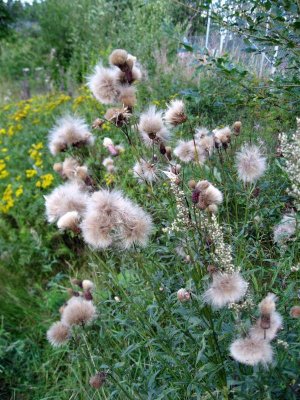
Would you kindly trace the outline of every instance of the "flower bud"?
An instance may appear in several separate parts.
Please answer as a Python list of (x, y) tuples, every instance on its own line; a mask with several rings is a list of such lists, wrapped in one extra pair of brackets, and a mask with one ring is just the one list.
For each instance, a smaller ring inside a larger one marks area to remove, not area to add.
[(300, 318), (300, 306), (293, 306), (290, 311), (290, 316), (294, 318)]
[(182, 289), (179, 289), (177, 293), (177, 297), (180, 302), (185, 302), (190, 300), (191, 298), (191, 293), (184, 288), (180, 288)]
[(189, 188), (191, 189), (195, 189), (196, 185), (196, 181), (194, 180), (190, 180), (188, 183)]
[(233, 125), (233, 130), (235, 135), (238, 136), (240, 133), (242, 124), (241, 121), (236, 121)]
[(101, 387), (105, 382), (107, 377), (107, 373), (103, 372), (97, 372), (94, 376), (90, 378), (89, 383), (93, 388), (97, 389), (101, 388)]

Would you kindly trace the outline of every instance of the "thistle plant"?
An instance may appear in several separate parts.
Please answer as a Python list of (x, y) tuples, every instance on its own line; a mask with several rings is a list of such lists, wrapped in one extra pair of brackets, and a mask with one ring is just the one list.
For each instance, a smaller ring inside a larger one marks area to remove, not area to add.
[[(189, 360), (194, 359), (186, 344), (200, 349), (196, 362), (202, 369), (211, 364), (212, 379), (200, 379), (203, 386), (202, 394), (213, 399), (229, 399), (235, 389), (232, 384), (236, 362), (250, 366), (269, 365), (274, 358), (271, 342), (284, 325), (282, 316), (275, 310), (276, 295), (269, 293), (259, 304), (259, 316), (254, 324), (255, 312), (253, 305), (261, 294), (254, 278), (255, 288), (251, 284), (251, 275), (247, 270), (247, 254), (241, 257), (232, 241), (229, 226), (232, 211), (228, 205), (235, 195), (228, 190), (225, 171), (220, 179), (216, 171), (224, 166), (224, 158), (228, 159), (231, 170), (227, 178), (237, 186), (241, 180), (245, 185), (254, 184), (265, 175), (268, 161), (259, 146), (240, 142), (243, 138), (242, 121), (235, 121), (232, 126), (210, 127), (199, 127), (184, 100), (175, 98), (166, 103), (164, 111), (152, 104), (142, 105), (137, 102), (137, 83), (143, 78), (137, 59), (124, 50), (118, 49), (110, 55), (108, 68), (99, 63), (88, 80), (88, 85), (95, 98), (102, 104), (112, 106), (100, 115), (93, 115), (93, 135), (81, 120), (69, 116), (58, 121), (49, 136), (49, 149), (54, 156), (67, 156), (64, 160), (55, 163), (54, 169), (65, 182), (45, 196), (46, 214), (49, 223), (56, 223), (62, 235), (71, 230), (70, 238), (81, 243), (95, 279), (100, 281), (106, 273), (104, 285), (111, 295), (109, 300), (125, 314), (129, 310), (130, 318), (122, 322), (129, 341), (138, 338), (150, 348), (149, 356), (142, 361), (151, 364), (159, 336), (163, 356), (158, 362), (175, 380), (174, 366), (183, 367), (178, 348), (182, 345)], [(83, 294), (71, 298), (63, 308), (61, 320), (50, 328), (47, 335), (51, 345), (58, 346), (68, 344), (74, 325), (88, 326), (102, 312), (91, 302), (98, 289), (82, 281)], [(119, 283), (121, 273), (128, 279), (121, 262), (126, 257), (130, 257), (131, 262), (143, 278), (146, 300), (142, 303), (134, 294), (134, 286), (138, 279), (134, 268), (132, 287), (123, 288)], [(93, 388), (100, 389), (111, 376), (107, 371), (101, 371), (101, 365), (111, 363), (92, 353), (88, 363), (93, 371), (89, 382)], [(296, 166), (291, 164), (295, 153), (283, 133), (281, 137), (287, 172), (297, 185)], [(180, 248), (186, 262), (173, 275), (163, 264), (164, 257), (172, 257), (177, 262), (176, 248)], [(120, 377), (118, 384), (124, 398), (145, 398), (145, 389), (137, 384), (129, 390)], [(122, 156), (130, 161), (131, 171), (123, 171)], [(175, 342), (164, 337), (166, 326), (174, 335)], [(155, 242), (163, 243), (163, 254), (156, 254)], [(190, 376), (191, 366), (187, 363), (182, 370), (185, 377)], [(105, 331), (105, 325), (112, 322), (99, 321), (99, 329)], [(138, 369), (140, 361), (132, 357), (132, 365)], [(126, 185), (121, 184), (129, 179), (130, 193), (126, 194)], [(290, 313), (296, 318), (299, 313), (296, 305)], [(200, 333), (195, 331), (191, 321), (197, 321)], [(103, 126), (108, 126), (112, 133), (109, 138)], [(292, 140), (296, 144), (299, 135), (295, 134)], [(119, 357), (124, 349), (118, 344)], [(296, 190), (293, 185), (291, 195), (296, 196)], [(155, 267), (148, 268), (149, 258)], [(136, 350), (134, 342), (129, 345)], [(114, 322), (114, 311), (110, 318)]]

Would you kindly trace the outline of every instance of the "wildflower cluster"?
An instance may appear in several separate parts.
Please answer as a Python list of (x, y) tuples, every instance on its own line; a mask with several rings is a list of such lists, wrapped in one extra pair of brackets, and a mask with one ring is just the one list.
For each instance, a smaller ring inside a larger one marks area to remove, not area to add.
[(295, 133), (289, 138), (285, 133), (281, 133), (279, 137), (280, 142), (281, 146), (280, 146), (285, 162), (285, 170), (288, 176), (291, 183), (291, 188), (287, 191), (294, 198), (296, 208), (300, 211), (300, 161), (299, 157), (300, 147), (300, 118), (297, 118), (297, 129)]

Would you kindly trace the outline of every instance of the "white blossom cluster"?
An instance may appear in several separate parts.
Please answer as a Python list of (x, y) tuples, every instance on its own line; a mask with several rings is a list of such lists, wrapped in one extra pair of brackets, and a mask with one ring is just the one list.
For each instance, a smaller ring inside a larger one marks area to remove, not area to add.
[(215, 263), (220, 266), (223, 271), (230, 274), (240, 270), (234, 266), (232, 257), (231, 252), (231, 246), (225, 243), (223, 233), (221, 228), (217, 220), (217, 216), (213, 214), (209, 216), (205, 213), (202, 213), (202, 220), (208, 232), (209, 236), (212, 241), (214, 246), (214, 250), (213, 257)]
[(172, 223), (169, 227), (163, 228), (163, 232), (170, 234), (173, 232), (180, 232), (185, 228), (190, 226), (192, 222), (190, 221), (188, 209), (185, 200), (185, 195), (183, 191), (179, 187), (176, 183), (176, 180), (169, 176), (171, 189), (175, 197), (176, 207), (176, 217)]
[(231, 309), (237, 312), (248, 309), (252, 309), (254, 305), (254, 302), (248, 291), (247, 296), (245, 300), (241, 303), (234, 303), (236, 302), (230, 303), (228, 305), (228, 309)]
[(297, 118), (297, 129), (295, 133), (289, 139), (285, 133), (281, 133), (279, 137), (281, 148), (282, 153), (285, 159), (285, 170), (291, 182), (291, 187), (288, 192), (295, 200), (295, 205), (298, 211), (300, 208), (300, 160), (299, 156), (300, 152), (300, 118)]

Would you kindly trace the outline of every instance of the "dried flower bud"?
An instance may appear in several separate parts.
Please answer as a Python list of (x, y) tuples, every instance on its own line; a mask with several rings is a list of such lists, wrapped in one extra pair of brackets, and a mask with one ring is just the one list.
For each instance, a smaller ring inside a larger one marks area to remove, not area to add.
[(89, 383), (93, 388), (97, 389), (101, 388), (101, 387), (105, 382), (107, 378), (107, 373), (103, 372), (97, 372), (94, 376), (90, 378)]
[(82, 280), (76, 279), (78, 278), (74, 278), (72, 279), (71, 280), (71, 284), (79, 286), (81, 289), (82, 287)]
[(163, 142), (160, 142), (160, 153), (163, 155), (167, 154), (166, 153), (166, 148)]
[(87, 290), (83, 292), (83, 296), (85, 300), (90, 301), (94, 300), (93, 299), (93, 297), (90, 290)]
[(242, 124), (241, 121), (236, 121), (233, 125), (233, 130), (235, 135), (238, 136), (240, 133)]
[(105, 120), (98, 118), (96, 118), (93, 123), (92, 126), (93, 129), (101, 129), (103, 124), (105, 123)]
[(114, 65), (120, 68), (121, 67), (123, 67), (126, 63), (128, 56), (128, 54), (126, 50), (120, 49), (116, 49), (110, 54), (109, 59), (110, 64)]
[(167, 146), (166, 149), (166, 157), (170, 162), (172, 159), (172, 150), (171, 148)]
[(196, 181), (194, 180), (190, 180), (188, 183), (189, 188), (191, 189), (195, 189), (196, 185)]
[(77, 291), (72, 290), (74, 289), (69, 288), (68, 287), (67, 292), (70, 298), (71, 297), (79, 297), (80, 295), (81, 294)]
[(195, 204), (197, 204), (199, 200), (200, 192), (198, 189), (194, 189), (192, 192), (192, 202)]
[(179, 164), (175, 164), (177, 165), (172, 165), (171, 168), (171, 172), (176, 175), (180, 175), (179, 174), (181, 170), (181, 165)]
[(53, 166), (53, 170), (58, 173), (61, 174), (62, 174), (63, 167), (62, 163), (55, 163)]
[(296, 318), (300, 318), (300, 306), (293, 306), (290, 311), (290, 313), (291, 317)]
[(190, 300), (191, 298), (191, 293), (187, 290), (184, 288), (180, 288), (182, 289), (179, 289), (177, 293), (177, 297), (180, 302), (185, 302)]
[(251, 198), (252, 197), (253, 198), (257, 198), (259, 196), (260, 192), (260, 188), (258, 187), (257, 187), (253, 190)]
[(214, 265), (208, 265), (207, 270), (210, 275), (214, 275), (213, 274), (218, 272), (219, 271), (217, 267)]

